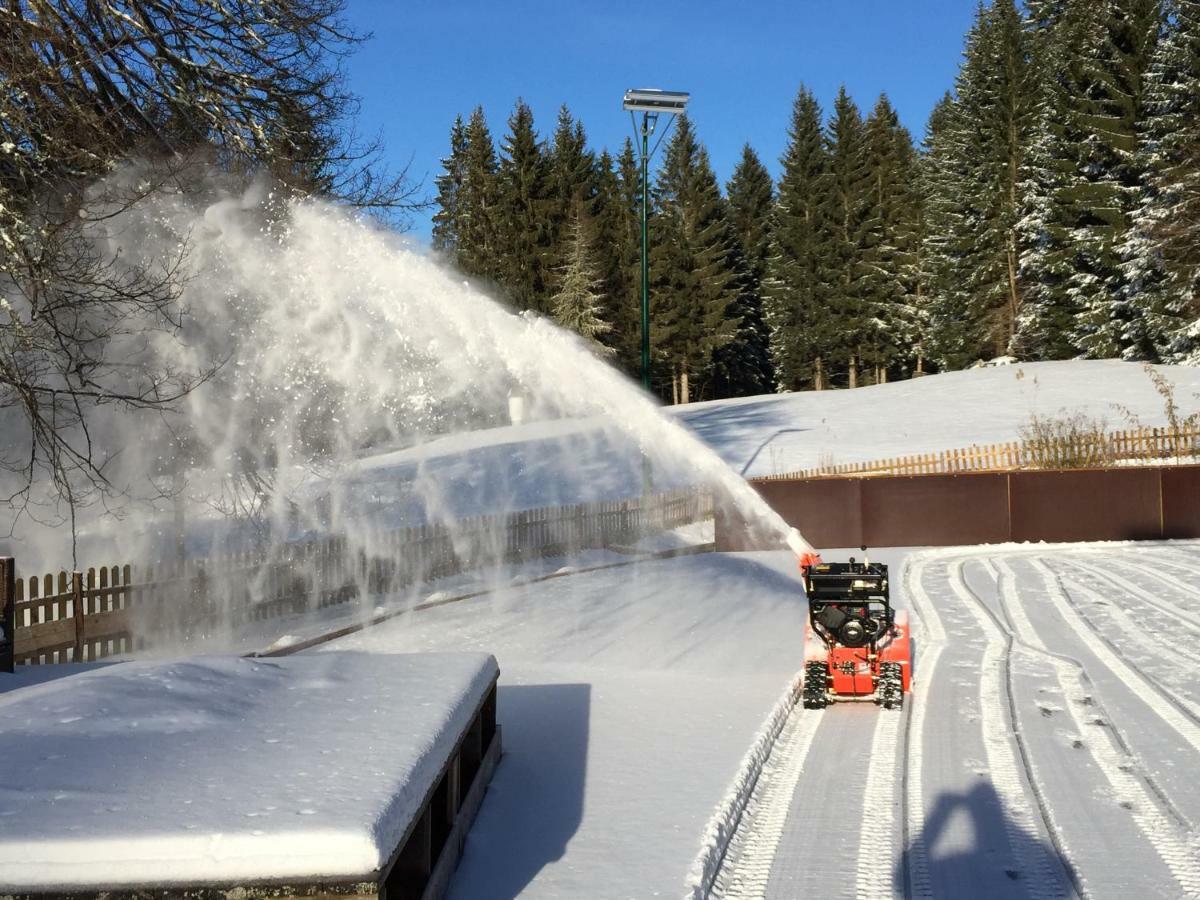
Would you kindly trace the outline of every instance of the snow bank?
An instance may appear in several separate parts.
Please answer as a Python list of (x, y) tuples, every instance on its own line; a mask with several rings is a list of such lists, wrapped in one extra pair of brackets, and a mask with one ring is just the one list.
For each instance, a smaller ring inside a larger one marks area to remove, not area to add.
[(499, 671), (494, 658), (485, 653), (408, 655), (327, 653), (270, 660), (211, 657), (171, 663), (126, 663), (0, 695), (0, 798), (0, 888), (13, 892), (241, 882), (245, 880), (364, 876), (383, 866)]
[(685, 896), (698, 900), (705, 900), (709, 895), (743, 813), (750, 800), (759, 778), (780, 734), (794, 711), (802, 685), (802, 673), (798, 673), (771, 712), (742, 762), (738, 772), (705, 831), (701, 844), (701, 850), (689, 873)]

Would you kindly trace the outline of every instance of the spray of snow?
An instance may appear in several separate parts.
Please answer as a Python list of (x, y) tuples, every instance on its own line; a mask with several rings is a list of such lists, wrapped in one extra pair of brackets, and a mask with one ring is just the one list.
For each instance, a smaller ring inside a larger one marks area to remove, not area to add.
[[(342, 209), (318, 202), (281, 202), (264, 182), (241, 194), (160, 193), (93, 226), (92, 239), (119, 264), (152, 266), (167, 254), (186, 248), (187, 281), (178, 305), (185, 325), (180, 334), (131, 335), (128, 353), (180, 371), (218, 370), (172, 417), (113, 410), (91, 430), (103, 453), (113, 453), (109, 473), (126, 498), (141, 498), (121, 511), (136, 517), (119, 521), (94, 509), (84, 525), (104, 548), (103, 559), (153, 559), (174, 543), (172, 527), (194, 545), (179, 550), (195, 556), (220, 548), (244, 549), (250, 539), (270, 547), (305, 535), (344, 534), (351, 550), (386, 557), (382, 528), (448, 522), (462, 516), (461, 493), (474, 491), (480, 499), (475, 513), (497, 514), (544, 504), (521, 496), (529, 483), (591, 482), (608, 477), (638, 493), (645, 470), (657, 486), (693, 485), (709, 489), (777, 545), (806, 546), (740, 477), (682, 425), (663, 415), (653, 400), (593, 353), (583, 340), (538, 316), (513, 314), (395, 234)], [(534, 425), (585, 421), (576, 428), (544, 429), (550, 460), (526, 460), (508, 470), (491, 464), (463, 472), (429, 464), (411, 450), (432, 439), (507, 425), (513, 396)], [(411, 451), (407, 469), (374, 471), (364, 497), (363, 458), (398, 449)], [(58, 529), (59, 546), (42, 554), (49, 565), (68, 561)], [(163, 500), (164, 485), (182, 489), (182, 501)], [(28, 562), (35, 554), (29, 545), (15, 548)], [(144, 546), (157, 527), (156, 547)]]

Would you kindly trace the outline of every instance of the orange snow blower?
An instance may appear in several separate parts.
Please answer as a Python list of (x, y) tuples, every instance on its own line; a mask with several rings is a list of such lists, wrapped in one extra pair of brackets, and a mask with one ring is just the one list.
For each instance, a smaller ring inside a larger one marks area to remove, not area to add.
[(806, 639), (805, 674), (802, 696), (804, 707), (818, 709), (841, 699), (871, 700), (887, 709), (901, 709), (904, 695), (911, 687), (911, 646), (907, 612), (891, 608), (887, 565), (867, 562), (857, 563), (852, 556), (848, 563), (823, 563), (818, 559), (800, 560), (809, 606), (808, 636), (815, 634), (823, 646)]

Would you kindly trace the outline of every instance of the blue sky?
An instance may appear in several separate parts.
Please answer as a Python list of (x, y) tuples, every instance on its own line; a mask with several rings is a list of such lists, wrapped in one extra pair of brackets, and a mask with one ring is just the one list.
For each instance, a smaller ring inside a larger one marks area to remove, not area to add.
[[(827, 111), (842, 82), (866, 113), (884, 90), (918, 140), (933, 104), (954, 82), (965, 33), (974, 15), (977, 0), (797, 0), (778, 2), (573, 2), (451, 0), (410, 4), (384, 0), (348, 0), (348, 19), (357, 30), (375, 34), (348, 62), (349, 87), (361, 97), (360, 128), (366, 134), (382, 133), (390, 161), (397, 167), (410, 163), (410, 172), (431, 197), (454, 117), (482, 104), (496, 139), (500, 139), (517, 96), (531, 105), (540, 134), (551, 134), (559, 106), (565, 102), (586, 127), (591, 147), (617, 150), (631, 128), (629, 116), (620, 109), (624, 89), (645, 86), (692, 92), (690, 113), (723, 184), (729, 177), (747, 140), (777, 175), (792, 102), (799, 84), (809, 85)], [(412, 235), (428, 238), (432, 211), (413, 216)]]

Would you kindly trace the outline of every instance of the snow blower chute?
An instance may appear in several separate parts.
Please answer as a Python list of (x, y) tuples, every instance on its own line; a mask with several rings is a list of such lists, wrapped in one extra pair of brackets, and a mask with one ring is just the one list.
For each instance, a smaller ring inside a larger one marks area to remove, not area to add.
[(901, 709), (904, 694), (911, 689), (911, 648), (907, 612), (893, 610), (890, 601), (887, 565), (864, 562), (825, 563), (811, 556), (800, 560), (809, 606), (809, 629), (824, 645), (818, 648), (812, 640), (806, 641), (803, 705), (807, 708), (822, 708), (832, 702), (847, 699), (872, 700), (887, 709)]

